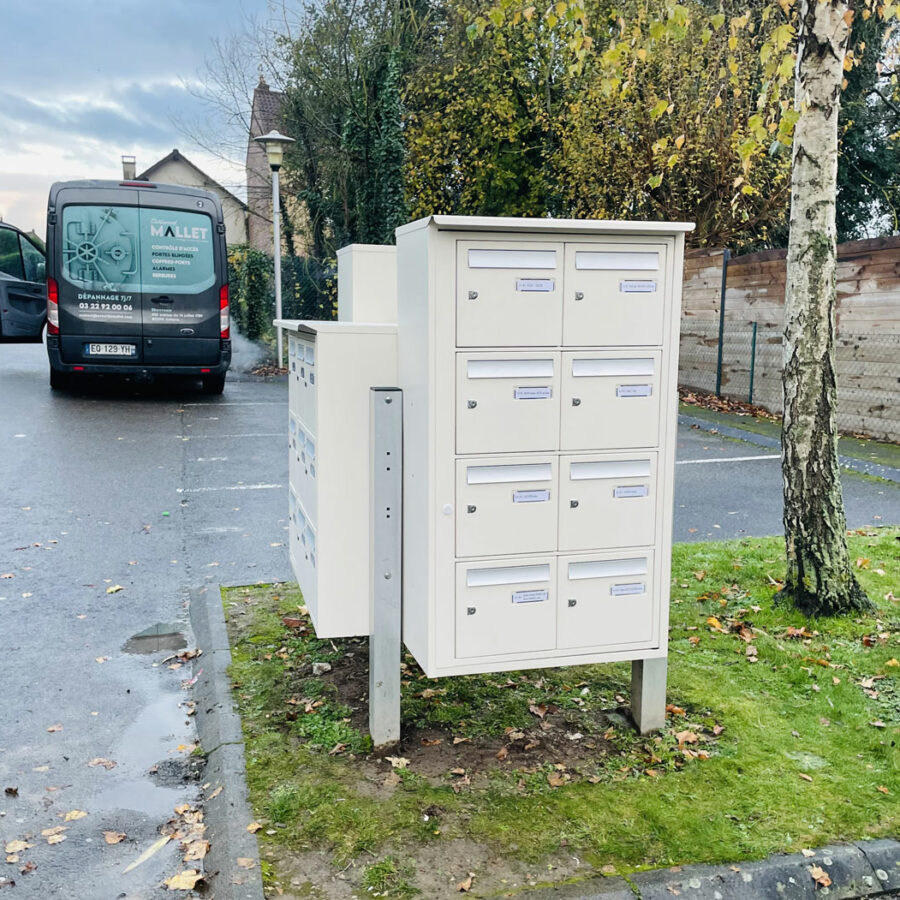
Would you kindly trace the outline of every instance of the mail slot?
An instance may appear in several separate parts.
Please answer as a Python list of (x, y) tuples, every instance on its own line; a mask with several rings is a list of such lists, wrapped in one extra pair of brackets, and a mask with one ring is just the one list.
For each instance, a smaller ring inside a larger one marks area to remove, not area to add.
[(652, 447), (658, 444), (660, 399), (659, 392), (661, 357), (660, 351), (649, 351), (636, 356), (620, 352), (596, 353), (562, 353), (561, 446), (563, 450), (621, 449)]
[(563, 341), (569, 345), (625, 346), (657, 346), (663, 343), (664, 321), (666, 305), (666, 244), (566, 244)]
[(587, 550), (595, 548), (639, 547), (653, 545), (655, 538), (657, 453), (638, 455), (607, 455), (562, 457), (559, 505), (559, 548), (564, 551)]
[(473, 242), (457, 242), (457, 345), (461, 347), (506, 346), (558, 346), (562, 335), (562, 277), (563, 245), (550, 243)]
[(316, 533), (310, 520), (305, 514), (297, 496), (291, 487), (290, 494), (290, 519), (289, 534), (291, 563), (296, 574), (303, 584), (303, 602), (313, 613), (317, 613), (317, 579), (316, 574), (317, 558)]
[(626, 647), (655, 646), (653, 627), (653, 555), (649, 552), (624, 558), (608, 555), (584, 557), (563, 557), (559, 558), (558, 631), (558, 649), (619, 646)]
[(557, 462), (555, 457), (518, 457), (457, 460), (456, 551), (458, 557), (498, 555), (516, 553), (548, 552), (557, 550), (558, 499)]
[(500, 565), (496, 563), (473, 565), (462, 563), (456, 566), (456, 655), (460, 658), (501, 655), (553, 649), (556, 641), (556, 559), (539, 559), (533, 560), (517, 560), (512, 563)]
[(555, 451), (559, 444), (559, 353), (531, 351), (516, 353), (480, 354), (457, 354), (457, 389), (456, 394), (457, 452), (461, 454), (493, 452)]

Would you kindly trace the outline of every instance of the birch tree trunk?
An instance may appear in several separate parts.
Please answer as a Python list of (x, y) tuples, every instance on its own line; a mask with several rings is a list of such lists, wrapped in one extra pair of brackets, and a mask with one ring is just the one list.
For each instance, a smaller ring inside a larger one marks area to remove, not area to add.
[(853, 12), (843, 0), (802, 0), (795, 84), (795, 108), (801, 112), (794, 131), (790, 233), (787, 262), (783, 374), (784, 408), (782, 432), (782, 462), (787, 573), (782, 594), (808, 614), (827, 615), (874, 608), (854, 576), (848, 549), (845, 514), (840, 483), (835, 416), (837, 398), (834, 360), (836, 240), (835, 211), (838, 146), (838, 117), (844, 64)]

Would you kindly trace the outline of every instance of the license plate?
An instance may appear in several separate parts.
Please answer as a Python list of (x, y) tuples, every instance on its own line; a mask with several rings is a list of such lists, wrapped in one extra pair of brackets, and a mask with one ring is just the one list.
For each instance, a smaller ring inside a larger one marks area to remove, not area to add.
[(130, 357), (136, 355), (136, 346), (132, 344), (100, 343), (90, 343), (85, 345), (85, 353), (89, 356), (119, 356)]

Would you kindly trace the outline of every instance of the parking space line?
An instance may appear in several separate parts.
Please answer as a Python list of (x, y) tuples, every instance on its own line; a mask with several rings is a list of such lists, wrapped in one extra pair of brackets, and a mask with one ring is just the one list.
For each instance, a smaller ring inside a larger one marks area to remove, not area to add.
[(239, 484), (230, 486), (214, 487), (177, 488), (175, 492), (184, 494), (193, 493), (209, 492), (232, 491), (281, 489), (283, 484), (255, 484), (249, 485)]
[(211, 440), (220, 440), (224, 438), (269, 438), (278, 437), (285, 438), (287, 435), (286, 429), (284, 432), (266, 433), (250, 433), (228, 434), (217, 434), (219, 433), (201, 435), (195, 434), (190, 435), (186, 438), (182, 435), (178, 434), (172, 435), (182, 440), (188, 439), (193, 440), (209, 439)]
[(767, 455), (759, 455), (736, 457), (715, 458), (703, 459), (676, 460), (676, 465), (715, 463), (724, 463), (762, 460), (781, 459), (781, 454), (771, 454)]

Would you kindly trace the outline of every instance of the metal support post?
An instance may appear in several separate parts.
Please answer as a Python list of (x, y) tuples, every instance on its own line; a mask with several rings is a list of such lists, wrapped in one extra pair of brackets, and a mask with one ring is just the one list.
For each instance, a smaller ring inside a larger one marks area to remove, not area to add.
[(665, 722), (666, 698), (667, 657), (632, 660), (631, 708), (634, 721), (640, 734), (645, 734), (662, 728)]
[(730, 250), (726, 247), (723, 252), (720, 297), (720, 306), (718, 340), (717, 364), (716, 369), (716, 383), (715, 392), (717, 397), (721, 397), (721, 391), (723, 360), (724, 331), (727, 281), (727, 272), (728, 262), (730, 258)]
[(758, 322), (754, 321), (752, 325), (751, 356), (750, 361), (749, 380), (748, 403), (752, 404), (753, 400), (756, 355)]
[(393, 745), (399, 741), (401, 690), (400, 682), (402, 605), (402, 390), (391, 387), (371, 387), (370, 392), (370, 452), (371, 566), (369, 664), (369, 729), (375, 748)]
[[(280, 224), (281, 214), (280, 210), (279, 171), (278, 167), (272, 167), (273, 205), (274, 269), (276, 312), (276, 319), (282, 319), (281, 249)], [(277, 360), (277, 368), (281, 367), (283, 363), (283, 334), (281, 326), (276, 326)]]

